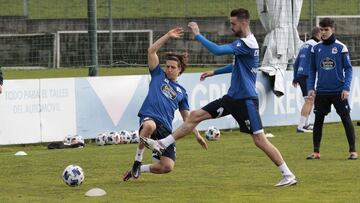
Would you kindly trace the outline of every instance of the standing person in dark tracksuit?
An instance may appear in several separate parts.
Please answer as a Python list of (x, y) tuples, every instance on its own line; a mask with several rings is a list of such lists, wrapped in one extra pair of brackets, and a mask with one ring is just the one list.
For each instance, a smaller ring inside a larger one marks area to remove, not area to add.
[[(336, 39), (334, 34), (335, 30), (335, 26), (334, 21), (330, 18), (324, 18), (319, 22), (322, 40), (322, 41), (313, 47), (311, 51), (311, 62), (308, 83), (308, 97), (315, 100), (314, 103), (314, 108), (315, 120), (313, 132), (313, 152), (306, 159), (320, 159), (320, 144), (322, 136), (322, 130), (325, 116), (331, 111), (331, 105), (334, 105), (337, 113), (341, 118), (346, 134), (349, 146), (349, 160), (356, 160), (358, 157), (355, 146), (355, 133), (350, 114), (350, 108), (348, 100), (350, 90), (352, 75), (352, 67), (347, 47), (341, 42)], [(316, 89), (315, 86), (315, 81), (317, 78)]]

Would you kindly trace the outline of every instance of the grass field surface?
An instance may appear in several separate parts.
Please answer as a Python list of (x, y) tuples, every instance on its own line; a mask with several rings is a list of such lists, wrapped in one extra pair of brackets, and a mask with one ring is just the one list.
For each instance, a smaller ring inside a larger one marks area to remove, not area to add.
[[(166, 203), (173, 202), (197, 202), (276, 203), (280, 202), (319, 203), (346, 203), (359, 202), (360, 192), (359, 160), (355, 161), (347, 161), (348, 151), (346, 138), (341, 124), (325, 124), (320, 160), (306, 160), (305, 158), (312, 150), (312, 134), (295, 134), (295, 126), (265, 128), (276, 136), (270, 139), (281, 151), (288, 165), (298, 177), (298, 185), (284, 188), (276, 188), (272, 186), (281, 179), (280, 173), (270, 160), (259, 150), (255, 147), (249, 135), (243, 134), (236, 130), (222, 132), (220, 141), (208, 142), (210, 148), (206, 151), (202, 149), (191, 135), (177, 142), (177, 157), (175, 169), (170, 174), (157, 175), (144, 172), (138, 180), (131, 179), (128, 183), (121, 180), (123, 172), (131, 167), (134, 157), (136, 144), (103, 146), (97, 146), (92, 142), (82, 149), (47, 150), (46, 145), (6, 146), (0, 147), (0, 181), (2, 185), (0, 192), (0, 202), (162, 202)], [(85, 170), (85, 182), (79, 187), (72, 188), (66, 185), (61, 178), (62, 171), (68, 164), (78, 164)], [(107, 196), (97, 197), (85, 197), (85, 192), (94, 187), (102, 188), (107, 192)], [(19, 150), (27, 152), (28, 156), (13, 156)], [(150, 162), (150, 151), (145, 152), (144, 162)], [(359, 136), (359, 127), (354, 127)]]
[[(74, 68), (70, 69), (66, 68), (67, 69), (7, 69), (3, 70), (4, 75), (4, 79), (26, 79), (49, 78), (53, 78), (74, 77), (88, 77), (88, 68)], [(130, 75), (149, 74), (148, 68), (137, 68), (98, 68), (98, 76), (107, 76), (126, 75)], [(211, 70), (211, 68), (187, 68), (186, 71), (188, 73), (197, 72), (201, 72)]]

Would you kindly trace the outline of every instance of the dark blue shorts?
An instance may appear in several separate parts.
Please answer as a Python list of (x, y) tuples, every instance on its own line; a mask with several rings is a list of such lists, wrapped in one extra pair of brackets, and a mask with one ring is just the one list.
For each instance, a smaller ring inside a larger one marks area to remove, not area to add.
[[(144, 121), (149, 120), (153, 120), (156, 124), (156, 128), (152, 135), (151, 134), (151, 138), (155, 140), (159, 140), (164, 138), (171, 134), (171, 131), (170, 131), (162, 124), (156, 120), (152, 118), (148, 117), (142, 117), (144, 118), (140, 118), (140, 126), (139, 133), (142, 129), (142, 125)], [(176, 156), (176, 144), (174, 143), (169, 146), (166, 149), (162, 154), (162, 155), (171, 159), (175, 162)], [(160, 157), (156, 156), (157, 155), (153, 154), (153, 158), (160, 160)]]
[(233, 99), (227, 95), (226, 95), (221, 98), (213, 101), (202, 108), (202, 109), (206, 111), (214, 118), (219, 118), (231, 114), (235, 119), (238, 123), (240, 127), (240, 131), (245, 133), (252, 134), (257, 134), (263, 132), (263, 128), (261, 120), (258, 109), (259, 107), (259, 103), (257, 98), (245, 99), (241, 99), (237, 100)]

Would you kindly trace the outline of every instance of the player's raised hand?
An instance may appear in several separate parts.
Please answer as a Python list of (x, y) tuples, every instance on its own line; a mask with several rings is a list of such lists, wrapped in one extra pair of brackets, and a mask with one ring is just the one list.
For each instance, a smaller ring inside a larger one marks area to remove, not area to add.
[(207, 71), (203, 73), (202, 73), (200, 77), (200, 81), (202, 81), (206, 79), (204, 78), (210, 77), (214, 75), (214, 71)]
[(184, 32), (183, 28), (179, 27), (177, 27), (175, 28), (170, 30), (167, 34), (172, 38), (178, 39), (179, 38), (182, 36), (183, 36)]
[(188, 26), (192, 31), (194, 35), (200, 34), (200, 31), (197, 23), (195, 22), (190, 22), (189, 21)]

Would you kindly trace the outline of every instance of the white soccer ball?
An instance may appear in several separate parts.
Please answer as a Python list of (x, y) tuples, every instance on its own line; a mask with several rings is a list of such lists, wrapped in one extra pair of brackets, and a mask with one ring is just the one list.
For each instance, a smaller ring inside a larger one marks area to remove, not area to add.
[(120, 141), (121, 139), (120, 143), (126, 144), (130, 143), (131, 139), (131, 136), (129, 132), (125, 130), (121, 130), (119, 133), (120, 137)]
[(109, 133), (106, 137), (105, 144), (109, 145), (116, 144), (117, 144), (116, 141), (117, 138), (118, 140), (119, 134), (117, 132), (113, 131)]
[(64, 145), (71, 145), (71, 143), (72, 135), (69, 135), (65, 136), (65, 137), (63, 141)]
[(72, 187), (79, 186), (83, 183), (85, 176), (83, 169), (80, 166), (76, 165), (68, 165), (63, 172), (62, 177), (64, 182), (68, 185)]
[(106, 135), (105, 133), (101, 133), (96, 137), (95, 141), (97, 145), (101, 146), (105, 145), (107, 136)]
[(138, 130), (132, 130), (134, 131), (130, 131), (130, 134), (131, 138), (130, 143), (139, 143), (140, 141), (139, 133)]
[(220, 139), (220, 133), (219, 129), (215, 128), (217, 127), (211, 126), (205, 131), (205, 136), (207, 140), (211, 141), (215, 141)]
[(70, 145), (82, 143), (83, 144), (85, 143), (83, 138), (81, 137), (83, 136), (77, 135), (67, 135), (64, 139), (63, 141), (64, 145)]

